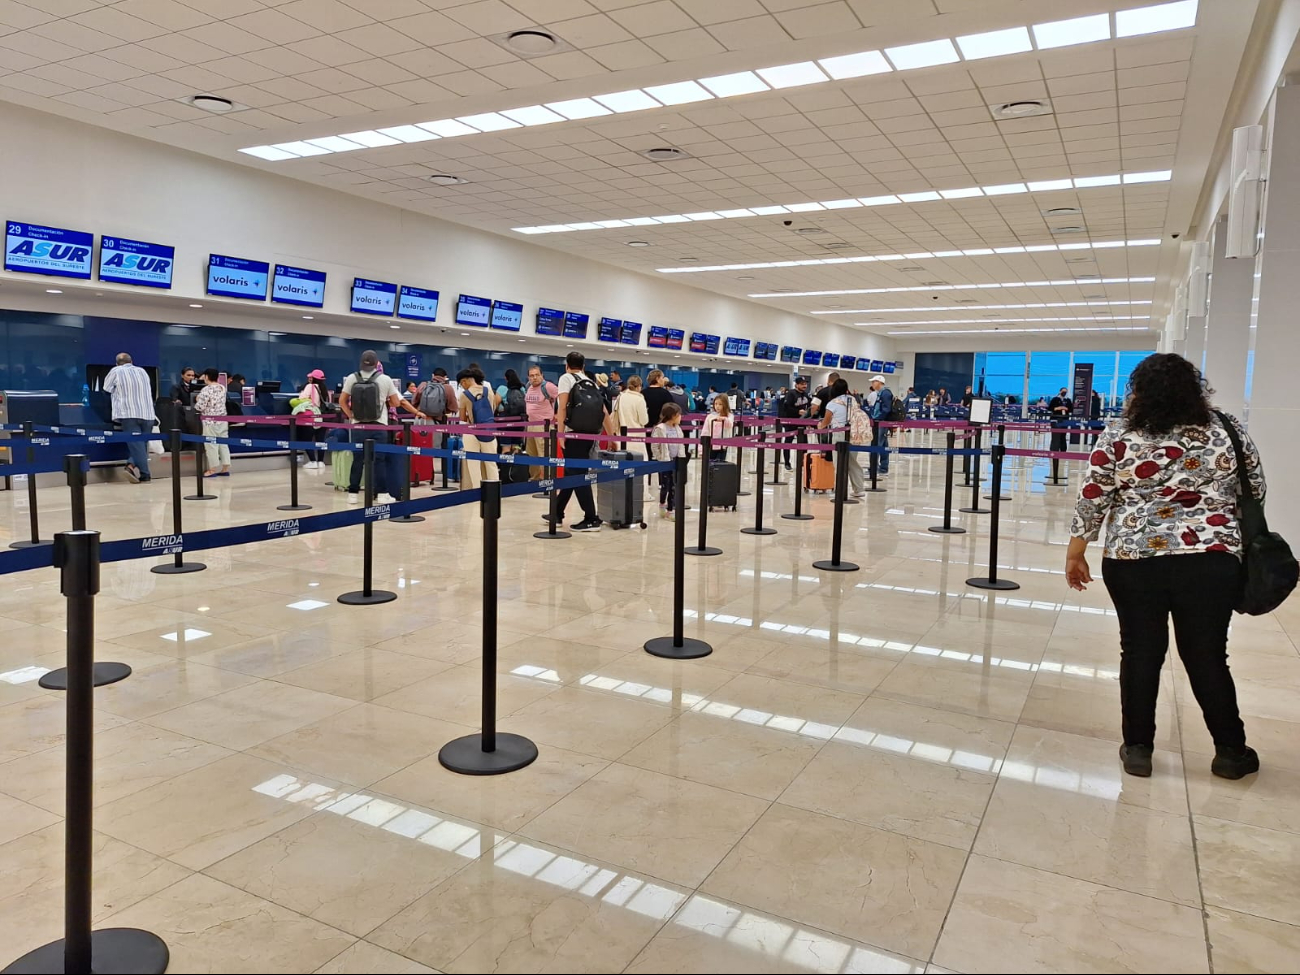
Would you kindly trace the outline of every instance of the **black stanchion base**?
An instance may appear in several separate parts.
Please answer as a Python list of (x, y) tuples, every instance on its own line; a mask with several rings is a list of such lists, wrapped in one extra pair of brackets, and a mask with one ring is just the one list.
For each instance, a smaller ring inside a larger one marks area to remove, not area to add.
[(790, 513), (780, 515), (781, 519), (801, 521), (813, 520), (815, 516), (808, 514), (796, 514)]
[[(536, 499), (549, 500), (550, 496), (550, 492), (542, 491), (534, 494), (529, 497)], [(452, 490), (454, 489), (449, 487), (444, 490)]]
[(746, 527), (739, 530), (741, 533), (749, 535), (772, 535), (778, 533), (775, 529), (764, 527)]
[(336, 598), (338, 602), (347, 605), (372, 605), (390, 602), (397, 599), (397, 594), (391, 591), (379, 590), (374, 590), (368, 595), (363, 591), (354, 591), (342, 594)]
[(184, 500), (189, 501), (199, 501), (214, 500), (219, 499), (217, 495), (202, 494), (200, 495), (196, 495), (184, 496)]
[(843, 503), (845, 506), (852, 505), (856, 505), (862, 502), (858, 499), (850, 497), (845, 499)]
[(771, 481), (765, 482), (767, 486), (783, 486), (789, 482), (777, 480)]
[[(167, 969), (170, 958), (166, 942), (150, 932), (131, 928), (108, 928), (91, 932), (91, 971), (97, 975), (162, 975)], [(33, 950), (2, 970), (5, 975), (22, 975), (42, 973), (65, 973), (65, 942), (61, 939)]]
[(1054, 480), (1051, 478), (1044, 478), (1041, 483), (1048, 486), (1069, 487), (1068, 482), (1064, 480)]
[(991, 509), (985, 509), (974, 506), (968, 506), (957, 509), (961, 512), (975, 514), (986, 514), (991, 513)]
[(996, 498), (991, 495), (983, 495), (985, 500), (1010, 501), (1014, 499), (1008, 495), (1001, 495)]
[[(93, 684), (97, 687), (115, 683), (131, 675), (132, 671), (131, 666), (118, 662), (96, 662), (93, 667)], [(39, 686), (46, 689), (66, 690), (68, 686), (67, 667), (50, 671), (38, 680)]]
[(422, 522), (426, 520), (423, 516), (417, 515), (403, 515), (396, 517), (391, 517), (387, 520), (391, 523), (405, 524)]
[(206, 564), (195, 562), (183, 562), (179, 565), (171, 563), (153, 566), (150, 571), (155, 574), (186, 574), (201, 571), (207, 568)]
[(993, 579), (985, 577), (976, 577), (966, 579), (966, 585), (976, 588), (988, 590), (1007, 591), (1021, 589), (1020, 585), (1014, 582), (1003, 579)]
[(846, 561), (841, 561), (836, 563), (831, 560), (820, 560), (813, 563), (814, 568), (825, 571), (843, 572), (858, 571), (861, 567), (854, 563)]
[(309, 510), (313, 507), (311, 505), (301, 504), (294, 505), (290, 504), (278, 505), (276, 510), (287, 511), (292, 511)]
[(483, 735), (478, 733), (451, 740), (440, 749), (438, 757), (442, 766), (453, 772), (470, 775), (497, 775), (519, 770), (531, 764), (538, 756), (538, 749), (532, 741), (522, 736), (498, 732), (495, 737), (495, 751), (483, 751)]
[(456, 486), (448, 485), (446, 486), (431, 486), (431, 490), (438, 492), (456, 491), (460, 488)]
[(683, 549), (684, 553), (688, 555), (701, 556), (714, 556), (722, 554), (722, 549), (712, 546), (691, 546)]
[(658, 657), (672, 659), (695, 659), (710, 655), (713, 651), (711, 645), (704, 641), (691, 638), (684, 638), (681, 646), (675, 645), (673, 637), (661, 637), (648, 640), (644, 645), (645, 652)]
[(50, 541), (38, 541), (24, 540), (11, 543), (7, 546), (11, 549), (25, 549), (35, 547), (51, 546), (54, 542)]
[(957, 534), (966, 533), (966, 529), (958, 527), (953, 527), (933, 526), (928, 528), (929, 532), (941, 534)]
[(563, 539), (571, 537), (571, 533), (564, 531), (544, 531), (534, 533), (532, 537), (540, 539)]
[(877, 487), (864, 487), (864, 493), (883, 493), (887, 491), (887, 488), (877, 486)]
[(745, 497), (752, 496), (752, 492), (747, 491), (743, 490), (737, 490), (737, 497)]

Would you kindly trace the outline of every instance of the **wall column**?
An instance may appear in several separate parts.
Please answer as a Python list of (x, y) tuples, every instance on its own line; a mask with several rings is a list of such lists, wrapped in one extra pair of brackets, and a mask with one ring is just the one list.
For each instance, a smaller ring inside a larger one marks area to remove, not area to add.
[(1248, 349), (1251, 330), (1251, 310), (1254, 294), (1255, 262), (1247, 259), (1229, 259), (1224, 256), (1227, 218), (1225, 214), (1216, 221), (1212, 245), (1212, 259), (1205, 347), (1205, 374), (1212, 388), (1216, 390), (1214, 401), (1217, 406), (1237, 416), (1244, 412)]

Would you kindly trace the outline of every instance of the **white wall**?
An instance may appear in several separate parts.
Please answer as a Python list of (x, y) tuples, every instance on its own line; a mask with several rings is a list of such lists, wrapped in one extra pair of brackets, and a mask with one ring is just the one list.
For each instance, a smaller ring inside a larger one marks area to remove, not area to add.
[[(0, 184), (3, 188), (4, 218), (141, 239), (176, 246), (175, 277), (171, 296), (95, 282), (91, 288), (112, 298), (129, 291), (131, 313), (147, 319), (350, 335), (380, 334), (395, 340), (400, 334), (366, 316), (348, 315), (350, 280), (362, 276), (441, 290), (439, 326), (453, 324), (455, 296), (460, 292), (524, 303), (524, 344), (500, 335), (484, 345), (551, 352), (568, 344), (531, 336), (538, 305), (591, 313), (591, 336), (601, 315), (693, 330), (858, 354), (871, 358), (893, 358), (891, 340), (754, 302), (714, 294), (651, 274), (641, 274), (369, 201), (350, 195), (10, 105), (0, 104)], [(212, 298), (204, 294), (207, 257), (212, 252), (327, 271), (326, 304), (315, 323), (302, 322), (302, 309)], [(58, 280), (65, 293), (56, 307), (67, 312), (114, 315), (124, 312), (93, 304), (93, 291)], [(42, 291), (50, 279), (38, 279), (42, 289), (0, 287), (0, 305), (32, 311), (51, 307)], [(436, 342), (437, 327), (405, 322), (399, 338), (411, 342)], [(196, 313), (178, 298), (202, 302), (204, 310)], [(0, 271), (0, 282), (32, 278)]]

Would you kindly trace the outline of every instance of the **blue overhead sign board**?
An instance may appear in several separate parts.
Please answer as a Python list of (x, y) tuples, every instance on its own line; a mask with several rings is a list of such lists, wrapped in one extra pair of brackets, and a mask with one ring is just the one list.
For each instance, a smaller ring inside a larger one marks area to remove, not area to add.
[(429, 322), (436, 322), (439, 300), (439, 291), (403, 286), (398, 290), (397, 317)]
[(642, 331), (642, 323), (634, 322), (625, 320), (622, 326), (620, 338), (622, 344), (634, 346), (639, 344)]
[(265, 300), (267, 296), (267, 285), (270, 267), (268, 263), (220, 255), (210, 254), (206, 292), (210, 295), (244, 299)]
[(350, 310), (355, 313), (389, 316), (393, 315), (397, 296), (397, 285), (363, 278), (355, 278), (352, 288)]
[(170, 246), (116, 237), (101, 236), (99, 271), (99, 279), (103, 281), (167, 289), (171, 289), (174, 263), (174, 248)]
[(319, 308), (323, 307), (326, 272), (277, 264), (274, 267), (271, 296), (272, 302)]
[(9, 271), (86, 279), (90, 279), (93, 253), (93, 235), (89, 233), (10, 221), (6, 225), (4, 269)]
[(490, 299), (465, 294), (461, 294), (458, 300), (456, 312), (456, 323), (460, 325), (481, 326), (487, 327), (491, 313), (492, 303)]
[(499, 300), (494, 302), (491, 313), (490, 328), (518, 332), (521, 326), (523, 308), (522, 304)]

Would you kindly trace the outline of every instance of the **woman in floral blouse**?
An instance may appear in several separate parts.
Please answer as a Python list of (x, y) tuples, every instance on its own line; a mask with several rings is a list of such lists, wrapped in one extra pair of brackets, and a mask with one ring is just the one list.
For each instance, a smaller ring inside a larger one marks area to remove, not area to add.
[[(1247, 745), (1227, 658), (1228, 628), (1240, 586), (1241, 537), (1237, 517), (1238, 459), (1220, 417), (1210, 407), (1205, 383), (1197, 367), (1176, 354), (1152, 354), (1131, 373), (1130, 396), (1122, 422), (1105, 431), (1094, 446), (1073, 519), (1066, 563), (1067, 584), (1082, 591), (1092, 579), (1084, 550), (1108, 522), (1101, 574), (1118, 614), (1121, 648), (1120, 684), (1124, 743), (1119, 751), (1126, 773), (1150, 776), (1160, 675), (1168, 647), (1168, 620), (1172, 616), (1178, 651), (1217, 751), (1211, 767), (1215, 775), (1235, 779), (1259, 770), (1258, 755)], [(1258, 498), (1264, 497), (1264, 475), (1256, 447), (1235, 419), (1229, 416), (1243, 444), (1247, 474)]]

